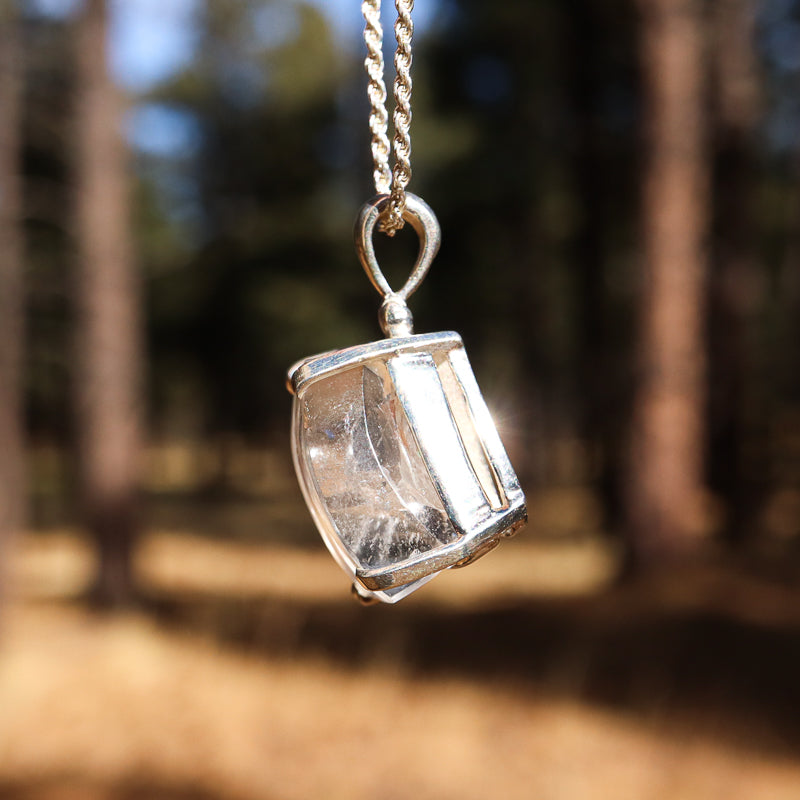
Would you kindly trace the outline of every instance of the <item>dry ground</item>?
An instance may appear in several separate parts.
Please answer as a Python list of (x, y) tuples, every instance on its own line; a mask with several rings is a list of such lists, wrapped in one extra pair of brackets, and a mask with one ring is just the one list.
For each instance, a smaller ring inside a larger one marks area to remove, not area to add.
[(5, 619), (0, 667), (0, 798), (19, 800), (304, 800), (533, 798), (542, 800), (795, 800), (800, 797), (800, 605), (797, 591), (726, 569), (707, 568), (643, 585), (608, 587), (615, 555), (598, 541), (553, 544), (512, 541), (467, 570), (444, 575), (397, 607), (364, 609), (350, 602), (343, 577), (322, 550), (220, 543), (186, 535), (154, 534), (143, 543), (138, 567), (151, 601), (143, 611), (122, 617), (94, 614), (77, 601), (92, 574), (91, 552), (79, 536), (67, 533), (25, 538), (15, 563), (17, 597)]

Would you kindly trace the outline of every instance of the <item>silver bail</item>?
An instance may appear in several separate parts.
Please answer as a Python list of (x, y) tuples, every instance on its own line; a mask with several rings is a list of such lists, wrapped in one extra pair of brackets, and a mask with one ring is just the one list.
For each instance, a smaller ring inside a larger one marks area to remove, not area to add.
[(376, 258), (373, 241), (375, 228), (381, 217), (385, 213), (390, 201), (389, 194), (378, 195), (362, 206), (355, 225), (354, 234), (356, 251), (363, 267), (372, 284), (384, 298), (379, 315), (380, 327), (386, 335), (395, 338), (413, 334), (413, 319), (405, 301), (416, 290), (426, 275), (439, 249), (441, 241), (441, 230), (434, 212), (421, 198), (412, 193), (406, 193), (406, 204), (403, 217), (416, 232), (420, 240), (420, 248), (415, 264), (404, 286), (398, 292), (392, 289), (381, 270)]

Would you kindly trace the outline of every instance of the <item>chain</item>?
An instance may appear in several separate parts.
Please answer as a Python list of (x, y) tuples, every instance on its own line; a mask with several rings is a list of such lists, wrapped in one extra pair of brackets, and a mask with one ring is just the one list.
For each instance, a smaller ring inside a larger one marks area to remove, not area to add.
[(387, 93), (384, 78), (384, 62), (382, 50), (383, 32), (380, 20), (380, 0), (365, 0), (362, 4), (362, 12), (365, 22), (364, 36), (368, 53), (365, 63), (365, 68), (369, 79), (367, 90), (371, 108), (369, 122), (371, 134), (371, 147), (374, 166), (374, 181), (378, 195), (390, 193), (391, 175), (389, 164), (390, 144), (388, 137), (388, 114), (386, 108)]
[(382, 51), (383, 32), (380, 20), (381, 0), (362, 0), (362, 11), (365, 21), (364, 36), (368, 53), (365, 66), (369, 79), (368, 92), (371, 109), (369, 121), (376, 193), (390, 195), (390, 201), (379, 229), (391, 236), (403, 227), (406, 202), (406, 189), (411, 177), (411, 145), (410, 128), (412, 116), (411, 107), (412, 82), (410, 73), (412, 61), (411, 44), (414, 29), (411, 15), (415, 0), (394, 0), (398, 15), (394, 28), (397, 45), (394, 61), (396, 75), (393, 88), (395, 107), (393, 115), (394, 136), (393, 143), (395, 162), (393, 169), (389, 167), (390, 146), (388, 136), (388, 113), (386, 109), (387, 92), (384, 77), (384, 63)]

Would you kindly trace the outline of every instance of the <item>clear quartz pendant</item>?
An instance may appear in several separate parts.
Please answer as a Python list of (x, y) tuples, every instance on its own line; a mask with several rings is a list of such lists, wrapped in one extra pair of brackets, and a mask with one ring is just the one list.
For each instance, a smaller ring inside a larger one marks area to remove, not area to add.
[[(327, 547), (343, 569), (354, 577), (354, 587), (361, 599), (394, 603), (411, 593), (443, 569), (469, 563), (518, 530), (526, 520), (525, 499), (476, 382), (459, 335), (451, 332), (410, 336), (410, 319), (402, 293), (386, 292), (382, 321), (390, 339), (312, 357), (292, 367), (289, 376), (290, 389), (294, 394), (292, 445), (295, 466), (304, 496)], [(419, 209), (413, 207), (406, 213), (419, 220)]]

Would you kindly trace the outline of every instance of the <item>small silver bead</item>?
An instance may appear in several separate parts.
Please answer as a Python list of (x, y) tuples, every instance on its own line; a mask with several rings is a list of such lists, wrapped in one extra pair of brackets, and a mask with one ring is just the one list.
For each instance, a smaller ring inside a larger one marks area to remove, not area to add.
[(413, 317), (406, 303), (399, 295), (391, 294), (386, 297), (381, 306), (379, 313), (380, 326), (385, 335), (393, 338), (413, 335)]

